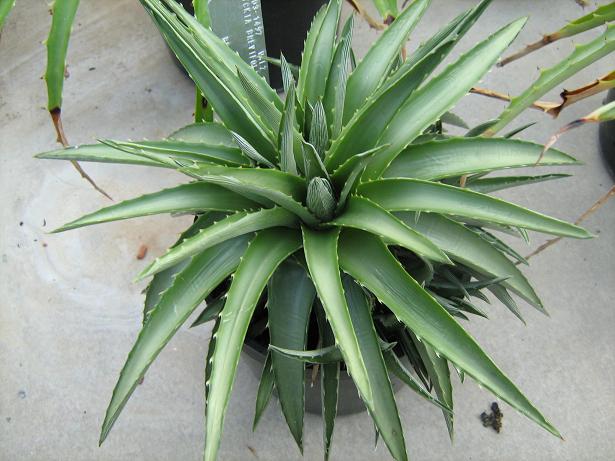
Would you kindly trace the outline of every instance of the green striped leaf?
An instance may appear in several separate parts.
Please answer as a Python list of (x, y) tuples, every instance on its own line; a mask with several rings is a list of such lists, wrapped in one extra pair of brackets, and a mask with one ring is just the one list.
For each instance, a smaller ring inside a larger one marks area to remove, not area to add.
[(532, 176), (508, 176), (480, 179), (479, 179), (466, 183), (466, 188), (481, 193), (489, 193), (509, 188), (535, 184), (542, 182), (569, 177), (572, 175), (566, 174), (546, 174), (548, 175)]
[(427, 238), (406, 225), (394, 216), (369, 200), (361, 197), (350, 197), (344, 211), (332, 220), (331, 224), (344, 227), (348, 227), (363, 230), (377, 235), (394, 244), (402, 246), (422, 257), (441, 263), (453, 264), (442, 250)]
[(472, 338), (459, 325), (415, 280), (411, 278), (378, 238), (359, 231), (345, 231), (340, 240), (339, 251), (341, 268), (368, 288), (373, 293), (410, 329), (419, 337), (457, 367), (519, 411), (556, 436), (561, 437), (559, 433), (497, 367)]
[(193, 167), (182, 168), (179, 171), (201, 180), (211, 183), (218, 184), (255, 200), (262, 202), (265, 206), (270, 206), (272, 202), (281, 206), (300, 217), (302, 221), (312, 225), (317, 224), (318, 220), (303, 206), (302, 202), (305, 198), (307, 192), (304, 180), (296, 176), (273, 169), (233, 168), (201, 164)]
[(391, 144), (384, 155), (380, 155), (370, 164), (366, 172), (371, 179), (379, 177), (396, 155), (433, 123), (440, 118), (442, 114), (451, 109), (483, 76), (492, 66), (500, 55), (515, 38), (526, 22), (526, 18), (522, 18), (506, 26), (474, 47), (419, 89), (413, 92), (393, 118), (380, 138), (377, 144)]
[[(315, 296), (315, 289), (304, 267), (289, 260), (281, 264), (269, 281), (268, 288), (268, 321), (271, 346), (292, 349), (304, 349), (307, 344), (307, 335), (311, 310)], [(278, 354), (274, 350), (271, 354), (276, 387), (282, 410), (289, 428), (299, 448), (303, 451), (303, 423), (304, 411), (305, 367), (304, 363)]]
[(280, 169), (285, 172), (295, 175), (298, 174), (293, 148), (293, 132), (295, 120), (295, 89), (294, 82), (291, 81), (286, 99), (285, 104), (279, 127), (278, 136), (278, 141)]
[(143, 141), (133, 142), (106, 140), (100, 141), (116, 149), (121, 150), (136, 155), (140, 155), (167, 164), (172, 167), (177, 167), (181, 160), (197, 162), (205, 162), (230, 166), (248, 165), (248, 160), (236, 145), (231, 148), (214, 146), (202, 143), (188, 143), (171, 139), (159, 141)]
[(173, 132), (168, 138), (173, 140), (188, 143), (206, 144), (215, 147), (222, 147), (236, 149), (237, 147), (233, 139), (231, 131), (219, 123), (213, 123), (194, 123), (183, 127)]
[[(173, 285), (176, 275), (180, 272), (190, 263), (191, 259), (187, 259), (174, 266), (154, 275), (145, 290), (145, 298), (143, 310), (143, 324), (147, 321), (151, 312), (159, 302), (163, 293)], [(205, 213), (198, 217), (194, 223), (185, 231), (181, 234), (179, 238), (173, 246), (176, 246), (184, 240), (197, 234), (199, 230), (210, 225), (216, 220), (220, 219), (225, 214), (213, 212), (214, 213)]]
[(307, 107), (306, 101), (313, 104), (320, 98), (324, 98), (327, 78), (329, 74), (335, 47), (335, 39), (341, 8), (341, 0), (331, 0), (320, 17), (321, 12), (316, 16), (306, 40), (297, 87), (297, 97), (303, 108)]
[(290, 227), (298, 225), (296, 216), (282, 208), (277, 207), (270, 209), (263, 209), (252, 212), (239, 212), (224, 218), (208, 227), (200, 230), (198, 234), (185, 240), (178, 245), (170, 249), (164, 254), (156, 259), (138, 276), (139, 280), (164, 270), (178, 263), (184, 259), (220, 243), (238, 236), (273, 227)]
[(377, 141), (400, 108), (410, 96), (440, 63), (452, 46), (453, 42), (446, 42), (412, 67), (407, 67), (394, 83), (386, 85), (370, 97), (343, 129), (340, 136), (334, 141), (326, 155), (326, 163), (332, 169), (338, 168), (342, 164), (346, 163), (360, 152), (367, 150), (377, 145)]
[(354, 15), (350, 15), (342, 32), (340, 41), (337, 45), (327, 80), (327, 84), (325, 94), (323, 101), (329, 132), (329, 138), (334, 139), (338, 137), (342, 127), (344, 102), (345, 98), (347, 80), (350, 72), (350, 59), (352, 34), (354, 19)]
[(53, 231), (55, 233), (90, 225), (132, 218), (165, 213), (183, 213), (207, 211), (239, 211), (256, 208), (257, 204), (242, 196), (216, 185), (199, 182), (193, 182), (121, 202), (101, 209), (66, 224)]
[[(534, 166), (543, 149), (542, 145), (524, 141), (499, 138), (468, 138), (462, 137), (411, 145), (396, 157), (384, 173), (382, 177), (395, 178), (412, 178), (432, 180), (455, 176), (488, 172), (501, 169), (516, 168)], [(578, 161), (572, 157), (558, 150), (552, 149), (546, 152), (540, 165), (578, 165)]]
[(242, 345), (256, 304), (269, 279), (280, 263), (301, 247), (300, 233), (296, 230), (282, 229), (269, 229), (258, 234), (251, 243), (235, 273), (221, 317), (220, 325), (216, 337), (216, 346), (213, 356), (206, 419), (206, 439), (204, 461), (215, 461), (218, 452), (224, 419), (238, 364)]
[(370, 411), (370, 415), (389, 450), (394, 459), (400, 461), (407, 460), (406, 450), (403, 431), (389, 376), (382, 353), (371, 315), (371, 310), (362, 288), (350, 277), (345, 275), (342, 280), (348, 308), (359, 345), (360, 351), (368, 373), (368, 377), (372, 391), (373, 401), (366, 403)]
[(510, 288), (516, 293), (541, 310), (543, 305), (534, 290), (520, 270), (491, 243), (483, 238), (479, 234), (452, 220), (440, 215), (432, 213), (421, 213), (419, 217), (414, 213), (395, 213), (399, 218), (409, 226), (422, 233), (439, 246), (455, 260), (484, 274), (497, 277), (506, 277), (502, 284)]
[[(324, 457), (325, 461), (329, 459), (331, 441), (337, 412), (339, 380), (340, 376), (340, 362), (334, 362), (320, 365), (321, 402), (322, 408)], [(324, 347), (330, 347), (335, 346), (335, 338), (332, 330), (326, 319), (326, 315), (320, 302), (317, 300), (315, 304), (316, 315), (319, 333), (321, 342)]]
[(337, 248), (338, 230), (315, 231), (303, 226), (304, 253), (311, 277), (323, 306), (332, 329), (349, 371), (364, 401), (371, 405), (373, 398), (368, 376), (368, 372), (361, 353), (358, 341), (344, 293), (338, 265)]
[(591, 234), (584, 229), (577, 226), (524, 208), (496, 198), (465, 189), (438, 183), (415, 179), (385, 179), (363, 183), (358, 187), (358, 193), (373, 201), (388, 211), (420, 211), (442, 213), (534, 230), (540, 232), (576, 238), (591, 238)]
[(86, 144), (84, 145), (79, 145), (37, 154), (35, 157), (39, 159), (46, 159), (93, 162), (140, 165), (158, 167), (172, 167), (161, 160), (156, 160), (125, 152), (103, 144)]
[(347, 82), (343, 121), (347, 123), (368, 97), (381, 86), (388, 75), (410, 32), (416, 25), (430, 4), (430, 0), (416, 0), (400, 14), (371, 47), (367, 53), (350, 75)]
[(142, 328), (121, 372), (103, 422), (100, 441), (103, 442), (137, 384), (158, 354), (193, 311), (214, 288), (234, 271), (247, 247), (250, 236), (242, 236), (208, 249), (196, 256), (175, 279), (173, 286), (166, 291)]

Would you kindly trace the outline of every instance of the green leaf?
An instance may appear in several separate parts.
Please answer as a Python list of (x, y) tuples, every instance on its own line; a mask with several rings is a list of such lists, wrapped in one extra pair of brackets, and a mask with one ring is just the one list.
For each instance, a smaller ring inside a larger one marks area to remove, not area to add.
[(297, 224), (296, 216), (282, 208), (276, 207), (271, 209), (263, 209), (252, 212), (239, 212), (224, 218), (208, 227), (200, 230), (198, 234), (185, 240), (180, 244), (170, 249), (165, 254), (155, 259), (137, 278), (142, 279), (166, 269), (191, 256), (220, 243), (238, 236), (273, 227), (291, 227)]
[(447, 111), (440, 118), (441, 122), (447, 124), (467, 129), (469, 128), (465, 121), (459, 116), (452, 112)]
[(354, 186), (358, 183), (357, 179), (363, 171), (372, 155), (383, 150), (387, 146), (380, 146), (353, 156), (347, 160), (332, 173), (332, 182), (337, 188), (341, 188), (350, 192), (354, 190)]
[(15, 0), (0, 0), (0, 33), (2, 29), (5, 21), (8, 15), (14, 6), (15, 4)]
[(214, 147), (220, 147), (237, 150), (237, 146), (232, 136), (232, 132), (221, 124), (211, 123), (196, 123), (187, 125), (169, 135), (167, 139), (186, 143), (205, 144)]
[(253, 146), (246, 140), (237, 133), (233, 133), (233, 137), (243, 153), (246, 156), (258, 164), (263, 165), (270, 168), (275, 168), (275, 165), (267, 160), (266, 158), (259, 154)]
[(79, 0), (66, 0), (53, 3), (51, 8), (52, 16), (52, 22), (49, 34), (46, 42), (47, 52), (47, 65), (45, 75), (45, 79), (47, 87), (48, 99), (47, 109), (51, 112), (59, 112), (62, 105), (62, 93), (65, 74), (66, 58), (70, 35), (75, 15), (79, 4)]
[(211, 374), (213, 353), (214, 353), (216, 342), (216, 335), (220, 325), (220, 318), (218, 317), (212, 329), (210, 339), (208, 345), (206, 357), (205, 370), (205, 381), (204, 385), (205, 393), (205, 407), (207, 406), (209, 389), (209, 382)]
[(464, 137), (476, 137), (480, 136), (497, 123), (499, 119), (492, 119), (481, 123), (470, 129), (465, 133)]
[(313, 145), (321, 160), (324, 156), (324, 153), (328, 145), (329, 140), (328, 135), (327, 122), (322, 100), (318, 99), (314, 105), (312, 113), (312, 118), (309, 136), (309, 141), (311, 145)]
[(184, 173), (210, 183), (218, 184), (255, 200), (259, 197), (266, 200), (264, 204), (267, 205), (273, 202), (285, 208), (300, 217), (302, 221), (314, 226), (318, 221), (302, 204), (307, 192), (304, 180), (296, 176), (276, 170), (270, 169), (240, 168), (232, 168), (201, 164), (194, 167), (190, 167), (179, 169)]
[(299, 231), (286, 229), (270, 229), (261, 232), (254, 238), (244, 255), (235, 273), (221, 317), (220, 327), (216, 337), (216, 346), (213, 357), (206, 420), (206, 428), (205, 461), (215, 461), (217, 454), (226, 411), (232, 388), (243, 342), (256, 304), (269, 279), (280, 263), (302, 246)]
[(450, 376), (450, 371), (446, 359), (439, 356), (431, 347), (420, 341), (415, 335), (410, 335), (427, 369), (428, 374), (438, 397), (451, 411), (445, 411), (443, 408), (443, 414), (451, 442), (454, 438), (453, 405), (453, 391)]
[(283, 85), (284, 92), (288, 94), (291, 86), (294, 85), (295, 75), (292, 70), (292, 65), (288, 63), (283, 54), (281, 54), (280, 65), (282, 75)]
[(546, 233), (577, 238), (591, 238), (591, 234), (584, 229), (572, 224), (538, 213), (499, 199), (465, 189), (434, 182), (415, 179), (386, 179), (362, 183), (358, 189), (358, 193), (373, 201), (388, 211), (419, 211), (440, 213), (465, 217), (524, 228)]
[(201, 325), (210, 321), (218, 318), (220, 313), (224, 306), (225, 302), (225, 296), (223, 295), (210, 302), (207, 302), (206, 306), (203, 310), (191, 325), (191, 328)]
[(526, 22), (526, 18), (522, 18), (506, 26), (477, 45), (416, 91), (408, 98), (393, 118), (380, 138), (377, 144), (391, 144), (385, 154), (378, 156), (367, 168), (366, 172), (370, 178), (378, 178), (397, 154), (433, 123), (444, 113), (452, 108), (484, 75), (495, 62), (502, 52), (512, 42)]
[(320, 98), (324, 97), (326, 85), (333, 57), (337, 27), (341, 10), (341, 0), (331, 0), (323, 13), (318, 13), (313, 22), (307, 37), (304, 49), (297, 88), (297, 98), (303, 107), (307, 106), (306, 102), (313, 104)]
[(603, 34), (583, 45), (577, 45), (572, 53), (563, 60), (552, 67), (542, 70), (538, 79), (531, 84), (522, 94), (513, 98), (507, 107), (498, 118), (498, 122), (485, 132), (485, 136), (492, 136), (516, 118), (520, 113), (553, 88), (558, 87), (561, 83), (599, 59), (615, 51), (615, 24), (608, 24)]
[[(281, 110), (263, 94), (260, 90), (241, 70), (237, 69), (237, 75), (249, 99), (250, 103), (259, 114), (269, 129), (275, 133), (279, 126), (281, 118)], [(276, 99), (279, 100), (279, 99), (276, 95)]]
[(420, 384), (410, 373), (405, 367), (394, 351), (390, 350), (383, 354), (389, 373), (394, 375), (419, 395), (438, 407), (444, 411), (451, 413), (452, 409), (448, 407), (445, 403), (435, 398), (426, 390)]
[(502, 283), (510, 288), (516, 293), (538, 308), (542, 310), (542, 303), (529, 283), (520, 270), (503, 255), (496, 247), (476, 233), (456, 222), (441, 215), (430, 213), (422, 213), (418, 219), (415, 213), (397, 213), (398, 217), (409, 226), (426, 236), (451, 256), (455, 260), (481, 273), (497, 277), (507, 277)]
[(308, 350), (290, 349), (269, 345), (270, 349), (277, 354), (293, 360), (295, 362), (321, 364), (327, 364), (344, 361), (341, 351), (337, 346), (333, 345), (313, 350)]
[(350, 75), (347, 82), (343, 122), (347, 123), (370, 95), (380, 87), (390, 72), (391, 68), (405, 43), (409, 34), (419, 21), (429, 5), (430, 0), (416, 0), (400, 14), (371, 47), (367, 53)]
[(323, 221), (327, 221), (332, 218), (335, 210), (336, 204), (335, 198), (330, 183), (325, 178), (315, 177), (308, 183), (307, 198), (307, 205), (309, 210), (319, 219)]
[(372, 391), (369, 381), (367, 369), (363, 359), (358, 341), (344, 293), (338, 265), (337, 248), (338, 230), (315, 231), (303, 226), (304, 252), (311, 277), (323, 306), (332, 329), (349, 371), (364, 401), (370, 406), (373, 401)]
[(347, 303), (362, 357), (368, 372), (368, 377), (372, 391), (373, 401), (366, 403), (370, 411), (370, 415), (374, 421), (393, 458), (399, 461), (407, 460), (406, 448), (398, 410), (394, 397), (389, 376), (372, 319), (370, 307), (362, 289), (351, 277), (345, 275), (342, 280)]
[(541, 182), (569, 177), (572, 175), (566, 174), (546, 174), (548, 175), (532, 176), (508, 176), (480, 179), (466, 183), (466, 188), (481, 193), (488, 193), (505, 189), (527, 185), (535, 184)]
[(185, 163), (209, 163), (232, 166), (246, 165), (249, 163), (247, 158), (242, 155), (241, 150), (235, 147), (231, 150), (223, 148), (218, 149), (198, 144), (191, 144), (173, 141), (152, 141), (130, 142), (116, 141), (104, 139), (99, 141), (115, 149), (120, 150), (138, 156), (144, 157), (160, 163), (172, 168), (177, 168)]
[[(445, 50), (444, 58), (453, 47), (476, 22), (493, 0), (483, 0), (474, 7), (460, 14), (452, 21), (440, 29), (426, 41), (419, 46), (413, 53), (409, 54), (405, 62), (388, 80), (384, 86), (388, 86), (394, 83), (407, 69), (412, 67), (437, 48)], [(448, 46), (449, 42), (452, 46)]]
[[(362, 398), (379, 428), (386, 428), (387, 444), (394, 458), (401, 460), (406, 459), (404, 444), (397, 411), (373, 326), (367, 304), (360, 304), (360, 300), (354, 292), (350, 293), (351, 287), (347, 285), (343, 286), (337, 261), (337, 243), (338, 231), (314, 231), (303, 226), (304, 251), (311, 276), (323, 305), (329, 321), (349, 372), (353, 379)], [(389, 385), (389, 392), (382, 386)]]
[(257, 393), (255, 412), (253, 423), (253, 430), (254, 432), (270, 400), (274, 386), (274, 375), (272, 365), (272, 357), (271, 353), (268, 353), (266, 359), (262, 372)]
[[(292, 349), (305, 349), (307, 342), (307, 335), (311, 310), (315, 295), (315, 289), (304, 267), (289, 260), (281, 264), (269, 281), (268, 288), (268, 321), (271, 346)], [(305, 367), (304, 363), (284, 356), (275, 352), (271, 352), (276, 387), (282, 410), (289, 428), (300, 450), (303, 451), (303, 427), (304, 409)]]
[(350, 198), (344, 211), (330, 222), (334, 225), (358, 229), (375, 234), (394, 244), (404, 247), (420, 256), (436, 262), (448, 264), (453, 264), (442, 250), (427, 238), (406, 225), (394, 216), (369, 200), (365, 198), (355, 196)]
[[(324, 460), (328, 460), (335, 420), (337, 412), (339, 380), (340, 374), (340, 362), (334, 362), (320, 365), (321, 382), (321, 402), (322, 408), (323, 430)], [(332, 330), (326, 319), (326, 315), (320, 301), (315, 303), (316, 316), (321, 343), (325, 347), (335, 346), (335, 338)]]
[[(461, 175), (488, 172), (501, 169), (534, 166), (544, 146), (530, 142), (499, 138), (471, 138), (461, 137), (410, 145), (394, 159), (384, 173), (382, 177), (395, 178), (412, 178), (432, 180)], [(552, 149), (546, 152), (540, 165), (575, 165), (579, 163), (576, 159), (558, 150)]]
[(315, 177), (321, 177), (329, 180), (330, 178), (328, 173), (321, 159), (313, 145), (302, 140), (302, 147), (304, 163), (305, 178), (308, 183)]
[(169, 165), (153, 159), (140, 156), (122, 151), (103, 144), (87, 144), (83, 145), (79, 145), (37, 154), (34, 158), (43, 159), (78, 161), (139, 165), (159, 167), (171, 167)]
[(138, 197), (134, 199), (124, 201), (85, 215), (78, 219), (70, 222), (53, 231), (55, 233), (90, 225), (144, 216), (166, 213), (183, 213), (209, 211), (239, 211), (256, 208), (258, 205), (242, 196), (216, 185), (199, 182), (193, 182)]
[(323, 103), (329, 130), (329, 138), (333, 139), (337, 138), (342, 128), (343, 112), (347, 81), (350, 71), (350, 59), (352, 35), (354, 15), (350, 15), (345, 25), (334, 55), (329, 74)]
[(278, 136), (278, 146), (280, 154), (280, 168), (282, 171), (297, 175), (297, 168), (293, 151), (293, 132), (295, 120), (295, 89), (294, 82), (291, 81), (285, 103), (285, 105), (279, 127)]
[(419, 337), (444, 357), (488, 389), (522, 413), (555, 435), (561, 437), (559, 433), (496, 366), (474, 341), (444, 309), (411, 278), (379, 239), (359, 231), (344, 231), (339, 246), (340, 264), (343, 270), (365, 285), (373, 293), (405, 324)]
[[(152, 279), (145, 290), (145, 298), (143, 312), (143, 324), (147, 321), (151, 312), (159, 302), (163, 293), (173, 285), (176, 275), (180, 272), (191, 262), (187, 259), (178, 264), (154, 275)], [(182, 233), (177, 241), (173, 246), (176, 246), (184, 240), (197, 234), (199, 230), (210, 225), (216, 220), (224, 216), (224, 213), (204, 213), (196, 219), (196, 220), (187, 230)]]
[(325, 159), (328, 166), (332, 169), (338, 168), (342, 164), (355, 155), (379, 145), (377, 141), (400, 108), (409, 97), (438, 65), (453, 45), (449, 41), (432, 52), (414, 66), (406, 68), (404, 73), (392, 84), (387, 84), (371, 96), (356, 113), (342, 130), (340, 136), (333, 141)]
[(158, 304), (151, 313), (149, 319), (143, 326), (122, 370), (105, 416), (99, 443), (103, 442), (137, 384), (158, 354), (193, 311), (214, 288), (234, 271), (247, 247), (250, 236), (242, 236), (208, 249), (193, 258), (191, 262), (178, 274), (172, 286), (162, 296)]
[[(308, 363), (327, 364), (343, 361), (343, 356), (341, 350), (336, 345), (332, 345), (312, 350), (303, 350), (283, 348), (272, 344), (268, 347), (273, 351), (279, 354), (297, 361)], [(395, 344), (382, 341), (380, 344), (381, 349), (385, 352), (390, 350), (397, 345)]]

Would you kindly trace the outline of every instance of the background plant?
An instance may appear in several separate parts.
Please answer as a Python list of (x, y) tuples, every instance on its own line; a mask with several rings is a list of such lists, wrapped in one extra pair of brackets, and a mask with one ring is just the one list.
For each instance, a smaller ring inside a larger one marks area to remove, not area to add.
[[(284, 103), (256, 74), (209, 31), (171, 2), (144, 1), (158, 27), (212, 104), (221, 122), (192, 125), (161, 141), (121, 142), (108, 140), (101, 144), (46, 153), (40, 157), (142, 164), (179, 170), (198, 181), (118, 204), (69, 223), (60, 230), (154, 213), (193, 212), (201, 216), (170, 251), (157, 260), (142, 275), (155, 274), (147, 292), (143, 328), (116, 387), (103, 428), (103, 440), (138, 382), (162, 347), (205, 297), (209, 301), (196, 323), (217, 319), (208, 359), (206, 458), (213, 460), (244, 336), (272, 342), (260, 385), (257, 417), (276, 386), (287, 422), (300, 446), (302, 438), (304, 361), (321, 362), (324, 394), (325, 449), (331, 441), (341, 358), (353, 377), (384, 441), (396, 459), (405, 459), (405, 445), (388, 376), (392, 372), (441, 408), (452, 435), (452, 396), (448, 362), (463, 376), (470, 376), (554, 434), (559, 434), (486, 356), (454, 319), (483, 314), (470, 300), (490, 290), (521, 316), (507, 290), (517, 293), (539, 309), (544, 308), (527, 281), (506, 256), (523, 260), (491, 232), (495, 230), (524, 234), (524, 228), (573, 237), (587, 237), (585, 230), (490, 197), (481, 192), (556, 178), (552, 176), (485, 178), (485, 172), (534, 164), (543, 146), (505, 138), (449, 137), (441, 132), (441, 118), (477, 82), (514, 38), (524, 21), (515, 21), (478, 45), (433, 79), (430, 74), (490, 3), (485, 1), (454, 20), (403, 62), (399, 56), (405, 39), (429, 3), (418, 0), (403, 12), (351, 73), (350, 44), (351, 22), (337, 35), (340, 2), (334, 2), (315, 19), (295, 86), (291, 69), (282, 61), (288, 95)], [(574, 158), (550, 149), (541, 165), (574, 164)], [(316, 344), (309, 345), (309, 331), (315, 332)]]

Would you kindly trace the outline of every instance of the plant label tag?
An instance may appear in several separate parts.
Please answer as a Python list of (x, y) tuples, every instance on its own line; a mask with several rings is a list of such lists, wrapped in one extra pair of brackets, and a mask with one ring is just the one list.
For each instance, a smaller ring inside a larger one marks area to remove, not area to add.
[(269, 82), (268, 65), (264, 58), (267, 57), (264, 26), (260, 0), (208, 0), (208, 6), (213, 32), (221, 38), (261, 75)]

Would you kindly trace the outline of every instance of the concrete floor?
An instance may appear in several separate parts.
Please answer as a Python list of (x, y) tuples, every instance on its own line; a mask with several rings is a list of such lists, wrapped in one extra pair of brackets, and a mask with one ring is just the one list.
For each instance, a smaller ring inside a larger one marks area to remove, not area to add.
[[(50, 229), (109, 202), (90, 188), (67, 163), (33, 160), (32, 154), (57, 147), (45, 106), (43, 41), (50, 21), (45, 0), (20, 0), (5, 26), (0, 44), (0, 293), (0, 460), (198, 460), (203, 446), (202, 368), (210, 327), (180, 331), (152, 367), (103, 446), (97, 448), (98, 433), (115, 380), (139, 328), (143, 285), (131, 285), (132, 276), (173, 241), (189, 219), (162, 216), (92, 227), (58, 235), (46, 234)], [(489, 306), (490, 320), (474, 319), (468, 328), (484, 348), (564, 434), (563, 443), (504, 405), (504, 427), (501, 434), (482, 428), (478, 416), (494, 398), (471, 382), (456, 383), (456, 440), (451, 446), (439, 411), (404, 389), (397, 395), (409, 452), (413, 460), (615, 460), (615, 439), (612, 428), (615, 415), (615, 227), (615, 203), (611, 201), (585, 223), (600, 238), (589, 241), (564, 241), (534, 259), (527, 272), (552, 315), (548, 318), (523, 305), (528, 325), (524, 326), (499, 305)], [(135, 0), (81, 2), (68, 58), (70, 76), (65, 82), (64, 124), (71, 143), (91, 142), (96, 138), (158, 138), (191, 121), (193, 89), (174, 65), (146, 15)], [(596, 127), (588, 126), (560, 139), (559, 147), (585, 161), (586, 166), (574, 169), (576, 177), (507, 193), (505, 197), (572, 221), (612, 185), (599, 156)], [(220, 451), (220, 460), (300, 460), (276, 401), (269, 407), (256, 433), (250, 432), (257, 380), (241, 362)], [(459, 46), (466, 49), (487, 33), (523, 14), (532, 17), (514, 48), (582, 13), (573, 0), (550, 2), (496, 0), (479, 24)], [(85, 169), (118, 200), (179, 183), (182, 177), (166, 170), (87, 164)], [(382, 444), (373, 450), (373, 426), (366, 414), (337, 419), (332, 460), (371, 460), (390, 459)], [(535, 77), (539, 66), (549, 66), (572, 49), (568, 41), (488, 75), (482, 85), (516, 94)], [(540, 120), (525, 136), (543, 143), (561, 124), (589, 112), (602, 98), (597, 96), (566, 111), (556, 122), (534, 111), (517, 122)], [(471, 0), (435, 0), (412, 44), (475, 2)], [(468, 95), (455, 110), (471, 124), (495, 117), (503, 106), (498, 102)], [(307, 414), (305, 424), (305, 460), (322, 459), (320, 418)], [(572, 80), (568, 86), (584, 83), (612, 69), (612, 56)], [(357, 28), (357, 49), (361, 55), (376, 34), (360, 24)], [(545, 239), (533, 234), (531, 247), (516, 243), (526, 253)], [(135, 256), (141, 243), (150, 248), (143, 262)]]

